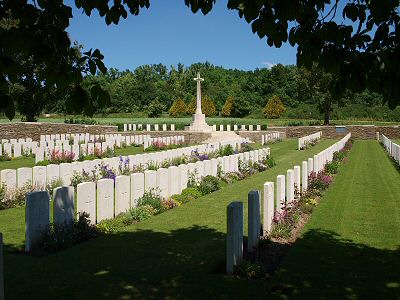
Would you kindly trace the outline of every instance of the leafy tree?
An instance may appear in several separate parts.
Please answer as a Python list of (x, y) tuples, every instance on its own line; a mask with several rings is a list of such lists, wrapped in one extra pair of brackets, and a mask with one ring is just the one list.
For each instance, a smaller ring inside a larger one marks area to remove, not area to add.
[(148, 116), (151, 117), (159, 117), (163, 112), (166, 108), (164, 104), (162, 103), (157, 99), (153, 100), (148, 107)]
[[(400, 103), (400, 32), (399, 1), (381, 0), (340, 1), (334, 0), (317, 0), (313, 1), (295, 0), (269, 1), (228, 0), (227, 7), (238, 12), (239, 17), (244, 18), (251, 26), (252, 31), (261, 38), (265, 37), (268, 45), (278, 47), (287, 42), (297, 48), (297, 65), (312, 69), (313, 62), (336, 79), (331, 81), (329, 88), (338, 96), (348, 89), (354, 92), (361, 92), (367, 88), (372, 92), (380, 93), (384, 102), (393, 108)], [(16, 83), (15, 78), (22, 77), (20, 61), (14, 54), (19, 54), (30, 58), (35, 66), (43, 65), (42, 76), (44, 85), (62, 90), (67, 94), (66, 105), (68, 111), (83, 111), (88, 114), (93, 112), (93, 97), (101, 104), (107, 103), (107, 94), (99, 85), (89, 91), (82, 88), (83, 74), (96, 74), (97, 70), (106, 73), (102, 56), (99, 50), (84, 52), (78, 66), (68, 59), (72, 46), (67, 33), (67, 28), (72, 17), (72, 8), (60, 0), (51, 1), (3, 0), (0, 4), (0, 32), (1, 40), (0, 61), (7, 62), (0, 65), (0, 109), (11, 119), (15, 113), (14, 103), (8, 93), (10, 85)], [(127, 18), (129, 12), (136, 16), (142, 8), (149, 8), (150, 0), (115, 1), (107, 0), (87, 1), (77, 0), (74, 5), (89, 16), (96, 10), (107, 24), (118, 24), (120, 18)], [(204, 14), (210, 13), (216, 1), (185, 0), (185, 4), (195, 13), (200, 10)], [(217, 87), (213, 90), (205, 83), (206, 92), (216, 101), (218, 107), (228, 94), (225, 90)], [(182, 80), (175, 79), (177, 86), (183, 85), (185, 94), (190, 90), (189, 77)], [(166, 69), (157, 68), (157, 79), (166, 76)], [(155, 96), (161, 98), (165, 96), (165, 89), (160, 89), (164, 92)], [(297, 98), (289, 93), (287, 98), (293, 100)], [(141, 105), (145, 105), (146, 101), (141, 101)], [(137, 94), (144, 94), (143, 90)]]
[(242, 97), (238, 97), (233, 103), (233, 105), (231, 111), (231, 116), (234, 117), (238, 117), (240, 118), (246, 116), (250, 113), (251, 109), (250, 103), (243, 98)]
[(281, 117), (285, 111), (285, 107), (283, 103), (279, 97), (275, 95), (268, 100), (268, 101), (264, 109), (263, 108), (263, 113), (266, 118), (272, 119), (276, 119)]
[[(202, 113), (206, 115), (207, 117), (216, 115), (216, 108), (214, 103), (209, 96), (205, 95), (203, 96), (202, 97)], [(196, 99), (194, 97), (190, 102), (187, 109), (188, 113), (193, 114), (195, 113), (197, 105)]]
[(210, 97), (206, 95), (202, 97), (202, 112), (208, 117), (217, 115), (216, 114), (216, 108), (214, 103)]
[(230, 117), (231, 115), (232, 110), (234, 102), (234, 98), (231, 96), (229, 96), (226, 100), (224, 106), (222, 107), (221, 114), (224, 117)]
[(179, 117), (184, 116), (187, 112), (187, 107), (184, 101), (180, 98), (178, 98), (173, 104), (170, 109), (169, 111), (169, 115), (173, 117)]

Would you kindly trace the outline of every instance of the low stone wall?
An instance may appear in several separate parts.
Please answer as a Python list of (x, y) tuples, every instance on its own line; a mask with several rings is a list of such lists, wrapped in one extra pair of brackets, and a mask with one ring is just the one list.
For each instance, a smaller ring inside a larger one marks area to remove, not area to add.
[(14, 123), (0, 123), (0, 139), (23, 138), (29, 137), (36, 141), (40, 140), (40, 135), (51, 134), (76, 133), (105, 134), (108, 133), (114, 133), (118, 131), (118, 126), (85, 125), (81, 124), (50, 123), (28, 122), (18, 122)]
[[(297, 138), (308, 135), (315, 132), (322, 131), (322, 137), (327, 138), (333, 138), (335, 139), (340, 138), (351, 132), (352, 138), (357, 139), (376, 139), (376, 131), (384, 134), (390, 138), (400, 138), (400, 126), (392, 126), (356, 125), (344, 125), (342, 126), (300, 126), (286, 127), (285, 129), (287, 138)], [(274, 131), (276, 129), (273, 127), (269, 127), (270, 131)]]

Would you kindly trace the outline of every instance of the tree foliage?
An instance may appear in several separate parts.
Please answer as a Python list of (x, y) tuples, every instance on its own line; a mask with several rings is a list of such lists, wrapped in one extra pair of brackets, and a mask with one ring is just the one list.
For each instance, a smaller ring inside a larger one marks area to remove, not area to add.
[(205, 116), (209, 117), (217, 115), (216, 114), (216, 108), (214, 103), (210, 97), (206, 95), (202, 97), (202, 113), (206, 115)]
[(185, 102), (180, 98), (178, 98), (169, 109), (169, 115), (172, 117), (181, 117), (187, 114), (187, 107)]
[(224, 117), (230, 117), (231, 115), (232, 110), (234, 102), (234, 98), (232, 96), (228, 96), (228, 97), (225, 102), (223, 106), (221, 111), (221, 115)]
[(273, 95), (268, 101), (263, 111), (265, 117), (271, 119), (276, 119), (281, 117), (285, 111), (285, 107), (283, 103), (279, 97), (275, 95)]
[(166, 108), (164, 104), (158, 99), (154, 99), (149, 105), (147, 110), (148, 112), (148, 117), (159, 117), (163, 112)]
[[(334, 78), (329, 85), (330, 94), (334, 99), (343, 98), (349, 89), (354, 93), (360, 93), (367, 89), (382, 95), (382, 100), (392, 108), (400, 103), (400, 21), (398, 0), (362, 0), (358, 1), (316, 0), (292, 0), (270, 1), (228, 0), (227, 8), (238, 12), (239, 17), (245, 19), (251, 26), (251, 30), (261, 38), (265, 38), (269, 46), (279, 47), (286, 42), (297, 48), (297, 65), (309, 69), (316, 63), (319, 67)], [(85, 51), (77, 62), (70, 59), (73, 46), (67, 33), (67, 29), (72, 15), (72, 2), (57, 0), (53, 1), (3, 0), (0, 4), (0, 71), (0, 109), (10, 118), (14, 117), (15, 105), (9, 93), (10, 85), (18, 83), (18, 78), (22, 78), (27, 74), (21, 62), (29, 58), (33, 65), (41, 67), (40, 78), (47, 90), (57, 89), (58, 93), (66, 95), (65, 104), (68, 112), (81, 112), (90, 115), (96, 110), (95, 106), (104, 107), (110, 104), (109, 93), (95, 82), (89, 90), (82, 86), (82, 79), (89, 74), (94, 75), (99, 71), (105, 73), (106, 69), (103, 63), (103, 56), (98, 49)], [(76, 0), (73, 4), (88, 16), (97, 11), (107, 24), (118, 24), (121, 18), (127, 18), (128, 14), (137, 15), (141, 9), (150, 7), (150, 0), (130, 0), (124, 1), (98, 0), (94, 1)], [(172, 92), (174, 100), (185, 92), (181, 87), (188, 83), (182, 77), (182, 68), (177, 68), (172, 77), (175, 85), (155, 86), (152, 78), (148, 81), (148, 69), (138, 70), (137, 77), (143, 84), (130, 91), (132, 97), (141, 96), (147, 94), (151, 95), (160, 90), (159, 101), (169, 101), (164, 97)], [(200, 11), (205, 15), (212, 10), (215, 0), (185, 0), (185, 4), (195, 13)], [(248, 94), (245, 99), (241, 95), (237, 96), (253, 104), (253, 94)], [(217, 103), (225, 100), (228, 94), (213, 99)], [(235, 96), (240, 94), (239, 85), (232, 87), (235, 91)], [(258, 82), (247, 81), (247, 86), (255, 86)], [(148, 99), (134, 99), (143, 105)], [(165, 70), (159, 68), (159, 77)], [(291, 101), (296, 98), (289, 97), (286, 101)]]

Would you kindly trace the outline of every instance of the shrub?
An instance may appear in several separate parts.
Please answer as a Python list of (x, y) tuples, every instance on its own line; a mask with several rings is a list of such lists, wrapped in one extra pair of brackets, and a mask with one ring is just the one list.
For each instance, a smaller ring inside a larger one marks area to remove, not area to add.
[(202, 194), (197, 188), (191, 187), (187, 187), (189, 188), (184, 189), (181, 194), (182, 196), (193, 197), (191, 198), (196, 199), (202, 196)]
[(198, 188), (202, 195), (205, 195), (211, 193), (220, 189), (220, 182), (218, 178), (210, 175), (207, 175), (201, 180), (199, 185)]
[(76, 244), (90, 239), (97, 236), (99, 232), (95, 226), (90, 224), (89, 216), (87, 213), (79, 214), (79, 218), (71, 224), (51, 224), (44, 233), (43, 237), (39, 243), (34, 247), (33, 252), (37, 252), (54, 253), (72, 246)]
[(169, 115), (172, 117), (179, 117), (183, 116), (187, 114), (187, 106), (185, 102), (182, 99), (178, 98), (172, 105), (170, 109), (169, 110)]
[(4, 185), (0, 185), (0, 210), (16, 207), (23, 206), (25, 203), (26, 195), (28, 192), (32, 192), (34, 189), (31, 184), (32, 183), (28, 182), (24, 186), (19, 188), (9, 189)]
[(236, 276), (240, 278), (251, 279), (257, 279), (265, 277), (266, 272), (263, 264), (257, 261), (255, 262), (250, 261), (246, 260), (243, 260), (241, 264), (235, 267), (234, 274)]
[(252, 107), (251, 105), (246, 99), (242, 98), (237, 98), (234, 102), (231, 111), (230, 116), (240, 118), (247, 116), (250, 112)]
[(234, 154), (234, 150), (232, 145), (229, 144), (221, 147), (220, 147), (218, 152), (219, 156), (228, 156)]
[(57, 179), (53, 180), (47, 183), (46, 188), (46, 189), (49, 193), (52, 198), (53, 192), (53, 191), (55, 188), (63, 186), (63, 182), (62, 179)]
[(161, 196), (160, 198), (159, 191), (152, 189), (148, 190), (150, 191), (146, 191), (142, 197), (138, 199), (138, 206), (143, 206), (147, 205), (153, 208), (155, 212), (155, 214), (158, 214), (164, 211), (165, 211), (165, 207), (163, 206)]
[(332, 161), (334, 162), (327, 163), (325, 166), (325, 172), (329, 174), (336, 174), (338, 173), (339, 163), (340, 162), (338, 162)]
[(113, 219), (109, 219), (103, 220), (96, 225), (97, 230), (102, 233), (108, 234), (113, 232), (117, 230), (122, 227), (126, 226), (132, 223), (131, 220), (127, 214), (120, 214)]
[(271, 157), (268, 157), (264, 159), (263, 162), (264, 164), (268, 166), (268, 168), (270, 168), (276, 166), (276, 164), (275, 160)]
[(135, 221), (139, 222), (149, 218), (157, 213), (155, 209), (152, 206), (148, 205), (141, 205), (143, 206), (134, 207), (130, 208), (130, 209), (128, 212), (129, 215), (132, 220)]
[(217, 115), (216, 114), (216, 108), (214, 103), (210, 97), (206, 95), (202, 99), (202, 112), (208, 117)]
[(165, 109), (165, 105), (157, 99), (153, 100), (148, 107), (148, 117), (159, 117)]
[(308, 188), (311, 189), (320, 190), (320, 191), (324, 190), (330, 185), (332, 181), (332, 177), (331, 177), (323, 172), (321, 171), (316, 174), (315, 172), (311, 172), (309, 177)]
[(195, 199), (193, 196), (189, 195), (183, 195), (175, 194), (177, 195), (173, 195), (172, 197), (176, 203), (184, 204), (189, 202)]
[(224, 117), (228, 117), (231, 116), (231, 113), (234, 102), (234, 98), (232, 96), (228, 96), (228, 97), (225, 102), (223, 106), (221, 111), (221, 115)]
[(275, 95), (268, 100), (268, 101), (266, 105), (263, 110), (264, 116), (267, 118), (273, 119), (280, 118), (285, 111), (285, 107), (283, 103), (279, 97)]
[(248, 152), (254, 150), (254, 149), (250, 143), (246, 142), (242, 142), (240, 146), (241, 151), (244, 152)]

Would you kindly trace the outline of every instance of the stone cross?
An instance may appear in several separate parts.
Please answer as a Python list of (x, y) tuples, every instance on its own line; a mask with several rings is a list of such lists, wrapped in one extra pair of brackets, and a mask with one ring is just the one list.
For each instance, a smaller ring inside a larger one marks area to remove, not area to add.
[(197, 105), (195, 114), (202, 114), (201, 101), (201, 82), (205, 79), (200, 77), (200, 73), (198, 71), (197, 76), (194, 80), (197, 81), (197, 94), (196, 105)]

